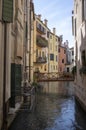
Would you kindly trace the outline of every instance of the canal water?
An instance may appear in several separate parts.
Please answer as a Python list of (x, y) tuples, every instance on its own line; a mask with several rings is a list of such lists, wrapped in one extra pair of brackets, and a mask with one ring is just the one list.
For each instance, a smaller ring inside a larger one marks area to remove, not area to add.
[(25, 110), (20, 110), (17, 116), (12, 124), (9, 129), (10, 130), (86, 130), (86, 116), (85, 114), (80, 107), (79, 104), (75, 103), (74, 92), (73, 82), (43, 82), (45, 83), (41, 83), (42, 87), (38, 89), (37, 88), (36, 103), (34, 109), (31, 111)]

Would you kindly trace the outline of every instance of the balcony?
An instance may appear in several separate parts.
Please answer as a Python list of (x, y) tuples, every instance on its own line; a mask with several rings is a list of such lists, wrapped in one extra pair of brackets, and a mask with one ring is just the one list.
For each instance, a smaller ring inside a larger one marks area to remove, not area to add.
[(47, 61), (47, 57), (37, 57), (36, 60), (35, 64), (36, 63), (46, 63)]
[(40, 36), (37, 36), (36, 43), (39, 47), (48, 47), (48, 41), (44, 38)]
[(45, 28), (40, 24), (38, 22), (36, 28), (39, 33), (44, 35), (45, 33), (46, 35), (46, 31)]

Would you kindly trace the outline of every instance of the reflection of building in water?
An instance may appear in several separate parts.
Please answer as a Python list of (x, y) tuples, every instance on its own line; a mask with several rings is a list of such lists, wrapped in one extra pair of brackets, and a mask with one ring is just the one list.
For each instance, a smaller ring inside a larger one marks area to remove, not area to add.
[(73, 93), (73, 87), (72, 82), (43, 82), (42, 85), (43, 85), (43, 89), (42, 92), (48, 94), (52, 94), (63, 95), (64, 97), (64, 95), (67, 96), (74, 94)]

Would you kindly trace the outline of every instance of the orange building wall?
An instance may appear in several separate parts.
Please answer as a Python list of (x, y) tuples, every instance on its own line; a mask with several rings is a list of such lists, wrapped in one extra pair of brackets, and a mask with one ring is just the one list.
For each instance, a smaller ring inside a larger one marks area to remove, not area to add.
[[(65, 70), (66, 58), (66, 51), (65, 47), (61, 46), (59, 46), (58, 49), (58, 71), (60, 72), (64, 72)], [(59, 50), (60, 50), (60, 51), (59, 52)], [(65, 63), (62, 63), (63, 62)]]

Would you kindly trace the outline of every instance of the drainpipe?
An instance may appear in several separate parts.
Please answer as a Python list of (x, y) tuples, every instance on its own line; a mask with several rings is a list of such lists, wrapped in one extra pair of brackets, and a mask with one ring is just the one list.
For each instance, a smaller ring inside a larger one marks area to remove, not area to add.
[(29, 84), (31, 80), (30, 77), (31, 79), (30, 74), (30, 68), (31, 62), (30, 64), (31, 60), (30, 54), (31, 52), (31, 41), (30, 36), (31, 38), (30, 27), (31, 29), (30, 24), (31, 19), (30, 21), (31, 16), (30, 12), (31, 14), (30, 7), (30, 0), (27, 0), (26, 4), (27, 2), (27, 14), (26, 19), (27, 23), (28, 27), (27, 25), (28, 30), (27, 35), (27, 40), (28, 50), (29, 48), (28, 52), (29, 56), (28, 55), (29, 61), (29, 67), (28, 65), (29, 69), (28, 67), (29, 71), (29, 77), (28, 75)]
[[(29, 22), (29, 84), (31, 81), (31, 8), (30, 6), (29, 8), (29, 12), (30, 10), (29, 14), (30, 12), (29, 19), (30, 19)], [(30, 1), (30, 5), (31, 7), (31, 0)]]
[[(30, 38), (29, 31), (30, 33), (29, 29), (31, 28), (29, 26), (30, 22), (29, 24), (30, 16), (30, 4), (29, 0), (25, 0), (25, 20), (24, 18), (25, 22), (25, 30), (26, 28), (25, 33), (26, 33), (24, 47), (24, 74), (25, 72), (24, 83), (26, 87), (26, 81), (30, 80), (29, 79), (29, 75), (28, 77), (29, 73), (27, 76), (27, 72), (30, 73), (28, 72), (29, 68), (29, 62), (28, 64), (26, 63), (30, 61), (27, 61), (27, 55), (29, 59), (29, 54), (28, 56), (29, 52)], [(27, 65), (28, 65), (28, 66), (27, 67)]]
[[(26, 29), (27, 25), (26, 17), (27, 13), (27, 8), (26, 7), (27, 3), (26, 0), (24, 2), (24, 30), (25, 28), (24, 33), (24, 46), (23, 59), (24, 57), (23, 62), (23, 68), (24, 66), (23, 71), (24, 73), (23, 78), (24, 78), (23, 81), (24, 81), (23, 84), (25, 88), (26, 85), (26, 53), (27, 43), (26, 39), (27, 41), (27, 33)], [(23, 88), (23, 89), (24, 89), (24, 88)]]
[[(27, 29), (26, 33), (25, 42), (25, 48), (24, 52), (25, 50), (24, 55), (24, 71), (26, 75), (25, 74), (24, 81), (24, 94), (27, 93), (28, 93), (28, 89), (30, 81), (30, 58), (31, 60), (30, 55), (30, 34), (31, 36), (30, 31), (30, 0), (25, 0), (25, 19), (26, 17), (25, 21), (26, 31)], [(27, 96), (24, 96), (24, 101), (25, 103), (28, 99)], [(27, 55), (28, 57), (28, 61), (27, 60)], [(27, 65), (27, 61), (28, 63)], [(28, 76), (27, 74), (28, 72)]]

